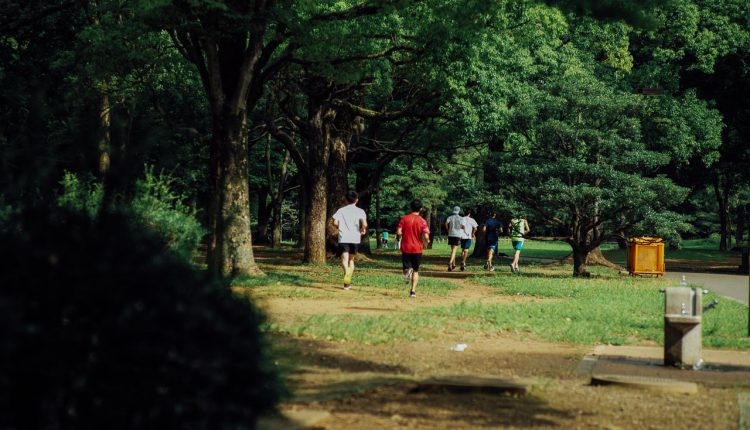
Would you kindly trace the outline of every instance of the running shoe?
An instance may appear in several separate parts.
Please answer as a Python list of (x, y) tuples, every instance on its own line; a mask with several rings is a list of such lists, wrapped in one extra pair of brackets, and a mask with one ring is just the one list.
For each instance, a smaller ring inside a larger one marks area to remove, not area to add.
[(487, 269), (491, 272), (494, 272), (495, 270), (494, 266), (489, 266), (489, 269)]
[(460, 270), (463, 271), (465, 271), (466, 267), (466, 264), (462, 262), (460, 266)]
[(416, 298), (416, 292), (414, 291), (410, 291), (410, 298)]
[(515, 272), (515, 268), (513, 264), (511, 264), (509, 265), (511, 273)]
[(344, 284), (343, 289), (346, 290), (351, 290), (351, 285), (349, 284)]

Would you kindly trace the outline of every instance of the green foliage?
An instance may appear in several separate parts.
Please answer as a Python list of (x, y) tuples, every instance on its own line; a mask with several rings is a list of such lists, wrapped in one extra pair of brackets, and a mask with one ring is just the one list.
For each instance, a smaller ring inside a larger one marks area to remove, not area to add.
[(85, 214), (91, 219), (95, 219), (98, 215), (101, 208), (103, 193), (103, 185), (90, 175), (82, 175), (80, 177), (73, 173), (66, 171), (60, 183), (62, 189), (57, 199), (58, 205), (69, 210)]
[(135, 195), (130, 205), (133, 214), (138, 221), (162, 239), (168, 248), (188, 258), (197, 248), (205, 233), (202, 227), (196, 218), (196, 209), (184, 204), (185, 197), (177, 194), (173, 191), (174, 178), (163, 173), (157, 175), (153, 173), (153, 167), (147, 166), (144, 177), (136, 182), (136, 188)]
[(648, 115), (644, 115), (644, 126), (646, 138), (652, 142), (652, 149), (669, 154), (674, 162), (680, 164), (687, 163), (696, 154), (706, 167), (718, 160), (719, 154), (718, 149), (722, 143), (721, 133), (724, 126), (722, 122), (721, 114), (716, 110), (709, 107), (707, 102), (698, 98), (694, 91), (688, 91), (680, 97), (662, 97), (648, 100)]
[(507, 183), (510, 192), (519, 201), (550, 223), (564, 229), (564, 235), (581, 234), (575, 238), (581, 248), (597, 246), (585, 234), (575, 233), (578, 228), (593, 229), (595, 225), (601, 234), (600, 239), (658, 213), (680, 202), (687, 192), (676, 186), (666, 177), (653, 174), (658, 168), (667, 164), (670, 158), (664, 153), (650, 150), (641, 138), (639, 113), (642, 109), (642, 102), (636, 96), (616, 90), (591, 74), (586, 66), (573, 61), (559, 64), (560, 69), (540, 85), (529, 87), (515, 100), (505, 151), (501, 153), (497, 162), (501, 183)]
[[(166, 174), (154, 174), (152, 166), (147, 166), (143, 177), (136, 182), (134, 197), (129, 205), (129, 211), (140, 224), (161, 238), (167, 248), (185, 257), (190, 257), (197, 248), (205, 233), (202, 227), (196, 218), (196, 209), (188, 206), (184, 203), (185, 197), (174, 192), (174, 178)], [(66, 172), (61, 182), (62, 190), (58, 200), (60, 206), (70, 210), (85, 214), (92, 219), (97, 218), (101, 210), (103, 187), (94, 177), (84, 175), (82, 179), (70, 172)]]
[(162, 254), (162, 243), (120, 215), (110, 213), (94, 221), (83, 215), (50, 210), (24, 213), (19, 233), (1, 236), (0, 257), (7, 268), (0, 273), (0, 378), (0, 421), (5, 428), (156, 428), (223, 429), (253, 428), (258, 416), (274, 408), (281, 391), (274, 366), (264, 352), (266, 347), (258, 328), (264, 317), (246, 300), (233, 295), (227, 285), (191, 268), (189, 264), (171, 254)]

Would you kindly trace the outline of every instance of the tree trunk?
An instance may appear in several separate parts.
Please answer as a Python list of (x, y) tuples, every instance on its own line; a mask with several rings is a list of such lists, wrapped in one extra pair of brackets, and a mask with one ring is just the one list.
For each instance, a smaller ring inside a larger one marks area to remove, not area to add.
[(721, 184), (720, 173), (717, 173), (714, 178), (714, 187), (715, 195), (717, 200), (720, 224), (720, 239), (719, 250), (725, 251), (728, 249), (727, 238), (729, 234), (728, 229), (728, 202), (725, 194), (722, 193)]
[(263, 275), (254, 260), (252, 245), (251, 223), (248, 176), (248, 145), (244, 130), (245, 116), (244, 111), (239, 115), (234, 117), (228, 116), (222, 135), (222, 146), (220, 151), (221, 163), (220, 189), (218, 193), (223, 196), (221, 200), (219, 225), (220, 255), (218, 273), (224, 276), (253, 275)]
[(309, 191), (307, 186), (304, 182), (303, 178), (300, 174), (300, 186), (298, 214), (299, 214), (298, 237), (299, 235), (298, 246), (299, 247), (306, 250), (307, 236), (307, 217), (309, 201), (308, 195)]
[(271, 248), (278, 248), (281, 246), (282, 236), (282, 206), (283, 200), (279, 199), (274, 201), (274, 204), (272, 218), (272, 233)]
[[(276, 185), (276, 190), (272, 192), (272, 196), (271, 207), (272, 211), (271, 222), (271, 228), (272, 232), (271, 243), (272, 248), (280, 248), (282, 237), (282, 209), (285, 196), (285, 190), (288, 174), (288, 166), (290, 159), (290, 151), (284, 150), (285, 154), (280, 171), (278, 181)], [(270, 133), (269, 138), (268, 147), (269, 153), (267, 157), (268, 161), (268, 168), (269, 186), (271, 186), (272, 178), (270, 167)]]
[(587, 257), (586, 264), (589, 265), (596, 265), (608, 267), (617, 270), (624, 270), (624, 268), (615, 263), (610, 261), (605, 257), (603, 255), (599, 246), (598, 246), (589, 252)]
[(330, 146), (328, 140), (328, 132), (324, 127), (323, 109), (319, 105), (315, 105), (317, 108), (313, 113), (308, 132), (306, 136), (309, 147), (308, 169), (310, 173), (310, 183), (306, 184), (308, 197), (306, 219), (306, 235), (305, 250), (303, 259), (304, 263), (326, 263), (326, 237), (328, 214), (328, 170), (330, 154)]
[(206, 261), (209, 272), (215, 275), (220, 275), (221, 257), (221, 252), (220, 245), (221, 241), (219, 232), (220, 226), (222, 197), (221, 178), (223, 176), (220, 158), (220, 149), (222, 144), (220, 130), (218, 126), (219, 121), (214, 119), (213, 135), (209, 144), (209, 163), (210, 199), (208, 206), (208, 233), (207, 256)]
[(572, 245), (573, 267), (573, 277), (590, 277), (590, 273), (586, 269), (589, 252), (586, 251), (586, 248), (576, 245)]
[(743, 243), (745, 230), (746, 230), (746, 209), (744, 204), (740, 204), (737, 206), (736, 215), (735, 242), (738, 247)]
[(383, 245), (382, 241), (381, 228), (380, 207), (381, 201), (380, 202), (381, 195), (379, 187), (377, 188), (375, 201), (376, 201), (375, 215), (376, 239), (376, 245), (377, 249), (382, 249), (382, 245)]
[(268, 187), (262, 187), (258, 189), (257, 195), (258, 199), (257, 203), (258, 207), (257, 234), (254, 241), (259, 244), (269, 244), (269, 230), (271, 221), (273, 206), (273, 201), (269, 201), (269, 191)]
[(330, 140), (330, 154), (327, 168), (328, 176), (328, 189), (329, 193), (328, 210), (329, 215), (332, 216), (335, 211), (346, 204), (345, 196), (348, 191), (348, 186), (347, 145), (341, 136), (333, 136)]
[(99, 132), (98, 147), (99, 159), (98, 168), (101, 178), (106, 178), (111, 165), (111, 136), (110, 132), (111, 118), (111, 110), (109, 96), (106, 92), (101, 94), (98, 116), (99, 116)]
[(311, 167), (312, 178), (312, 182), (309, 186), (309, 193), (310, 197), (305, 218), (306, 218), (305, 249), (303, 261), (306, 263), (326, 263), (326, 242), (327, 208), (327, 187), (326, 172), (323, 166)]
[(103, 186), (103, 193), (101, 206), (103, 210), (107, 210), (113, 207), (116, 193), (114, 185), (112, 182), (113, 177), (112, 172), (111, 116), (111, 108), (109, 95), (103, 91), (100, 96), (98, 116), (99, 120), (98, 145), (97, 143), (98, 155), (98, 170)]

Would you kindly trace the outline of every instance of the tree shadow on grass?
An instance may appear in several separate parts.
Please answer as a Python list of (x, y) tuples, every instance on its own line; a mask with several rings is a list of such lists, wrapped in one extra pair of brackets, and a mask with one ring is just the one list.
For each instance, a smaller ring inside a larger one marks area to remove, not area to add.
[(330, 343), (313, 339), (303, 339), (281, 334), (274, 334), (273, 339), (274, 343), (275, 355), (281, 355), (292, 362), (292, 367), (309, 366), (338, 370), (342, 372), (374, 372), (393, 375), (410, 373), (412, 369), (399, 365), (390, 365), (356, 358), (349, 355), (331, 351)]
[(363, 414), (372, 416), (380, 421), (385, 419), (390, 420), (426, 423), (438, 421), (442, 422), (441, 428), (448, 424), (458, 427), (468, 426), (474, 428), (528, 427), (533, 428), (546, 426), (555, 427), (560, 425), (559, 420), (570, 420), (576, 418), (573, 413), (551, 407), (543, 400), (532, 395), (516, 396), (494, 394), (440, 392), (436, 393), (410, 393), (415, 384), (407, 384), (384, 386), (370, 392), (357, 395), (343, 401), (332, 402), (325, 405), (333, 413)]
[(294, 403), (315, 403), (320, 407), (334, 414), (352, 414), (361, 417), (363, 425), (385, 426), (384, 428), (418, 422), (422, 423), (441, 422), (440, 428), (449, 428), (452, 422), (460, 427), (483, 428), (514, 427), (524, 428), (555, 427), (576, 418), (576, 414), (551, 407), (546, 401), (532, 395), (514, 396), (498, 394), (434, 392), (413, 392), (417, 385), (412, 370), (408, 365), (394, 365), (356, 358), (347, 353), (339, 352), (335, 343), (311, 339), (301, 339), (286, 335), (279, 335), (274, 338), (277, 354), (281, 354), (292, 364), (284, 376), (293, 394), (288, 401)]

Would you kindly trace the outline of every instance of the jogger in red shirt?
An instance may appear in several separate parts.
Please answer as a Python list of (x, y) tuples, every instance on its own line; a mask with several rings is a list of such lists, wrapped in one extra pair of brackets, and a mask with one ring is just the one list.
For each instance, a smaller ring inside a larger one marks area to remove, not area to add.
[(429, 242), (429, 237), (430, 231), (427, 223), (419, 214), (422, 208), (422, 204), (420, 200), (416, 199), (411, 202), (410, 207), (412, 212), (402, 217), (398, 225), (396, 233), (401, 239), (402, 265), (406, 281), (410, 284), (410, 297), (415, 298), (419, 275), (418, 273), (420, 265), (423, 248), (425, 243)]

